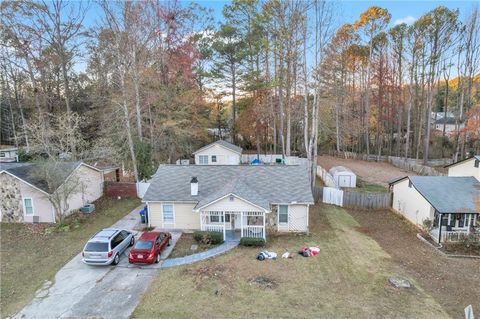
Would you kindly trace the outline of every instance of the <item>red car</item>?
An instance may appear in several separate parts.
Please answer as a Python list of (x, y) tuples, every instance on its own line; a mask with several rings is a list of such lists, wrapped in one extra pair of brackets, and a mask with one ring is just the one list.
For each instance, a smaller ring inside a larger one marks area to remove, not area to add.
[(144, 232), (139, 238), (136, 242), (134, 246), (130, 251), (129, 256), (129, 263), (133, 263), (152, 264), (153, 262), (158, 263), (160, 259), (161, 252), (168, 246), (170, 246), (172, 237), (170, 233), (158, 232)]

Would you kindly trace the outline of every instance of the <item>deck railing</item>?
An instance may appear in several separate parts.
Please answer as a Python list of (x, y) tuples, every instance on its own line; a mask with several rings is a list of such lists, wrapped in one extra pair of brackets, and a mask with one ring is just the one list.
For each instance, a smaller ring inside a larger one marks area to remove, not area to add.
[(202, 230), (204, 231), (219, 232), (223, 233), (224, 231), (224, 226), (222, 223), (221, 225), (215, 224), (203, 224), (202, 226)]
[(264, 237), (264, 228), (263, 226), (253, 225), (247, 225), (246, 227), (245, 225), (242, 231), (242, 237), (265, 238)]

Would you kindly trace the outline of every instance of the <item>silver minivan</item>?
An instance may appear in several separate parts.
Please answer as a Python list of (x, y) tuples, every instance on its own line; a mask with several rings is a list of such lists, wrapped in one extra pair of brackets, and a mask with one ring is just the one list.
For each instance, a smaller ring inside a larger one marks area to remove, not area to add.
[(87, 264), (94, 265), (117, 265), (119, 262), (121, 254), (130, 246), (134, 245), (135, 241), (133, 233), (127, 230), (106, 228), (102, 230), (89, 239), (82, 252), (83, 257), (82, 261)]

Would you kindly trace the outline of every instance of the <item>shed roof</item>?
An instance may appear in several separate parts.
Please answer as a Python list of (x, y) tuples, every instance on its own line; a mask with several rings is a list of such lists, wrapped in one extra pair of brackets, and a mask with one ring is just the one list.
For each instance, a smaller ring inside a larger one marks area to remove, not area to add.
[[(257, 166), (223, 165), (202, 166), (196, 165), (187, 166), (173, 165), (161, 165), (152, 179), (149, 187), (142, 201), (146, 202), (153, 201), (175, 201), (196, 203), (196, 209), (230, 194), (233, 194), (269, 211), (271, 203), (296, 203), (314, 204), (307, 170), (302, 166)], [(191, 196), (190, 181), (193, 176), (198, 178), (198, 196)]]
[(348, 168), (343, 166), (335, 166), (330, 169), (329, 173), (333, 175), (336, 173), (348, 173), (350, 175), (355, 175), (355, 173)]
[(408, 177), (417, 191), (440, 213), (477, 213), (480, 211), (476, 206), (478, 200), (480, 200), (480, 182), (473, 177), (430, 176), (411, 176)]
[(218, 140), (201, 148), (193, 153), (194, 154), (195, 154), (202, 151), (215, 145), (219, 145), (234, 152), (241, 154), (242, 152), (242, 148), (226, 141), (224, 140)]
[(453, 163), (448, 165), (444, 166), (445, 168), (457, 165), (458, 164), (474, 159), (479, 160), (480, 162), (480, 155), (475, 155), (472, 157), (470, 157)]

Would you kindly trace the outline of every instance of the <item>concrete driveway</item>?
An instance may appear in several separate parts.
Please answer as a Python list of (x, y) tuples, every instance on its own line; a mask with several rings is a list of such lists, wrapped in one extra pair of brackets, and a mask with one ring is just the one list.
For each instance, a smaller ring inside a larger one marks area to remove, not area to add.
[[(148, 287), (161, 263), (152, 265), (129, 265), (128, 260), (128, 249), (122, 256), (120, 262), (116, 267), (110, 266), (90, 266), (82, 263), (80, 254), (76, 256), (57, 273), (53, 284), (48, 282), (36, 292), (35, 298), (22, 310), (13, 318), (37, 318), (41, 319), (60, 318), (128, 318), (137, 305), (142, 295)], [(139, 207), (116, 223), (112, 227), (132, 230), (139, 222)], [(162, 253), (162, 259), (167, 258), (181, 234), (172, 232), (172, 245)], [(136, 238), (141, 234), (137, 233)]]

